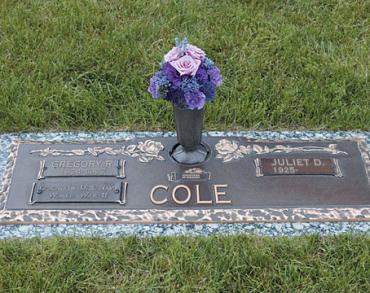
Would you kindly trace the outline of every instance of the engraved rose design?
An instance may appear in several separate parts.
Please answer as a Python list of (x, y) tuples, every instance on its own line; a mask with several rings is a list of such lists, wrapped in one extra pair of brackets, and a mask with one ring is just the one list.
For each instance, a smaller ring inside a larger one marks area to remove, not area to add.
[(231, 161), (235, 159), (239, 159), (243, 157), (243, 155), (249, 154), (252, 152), (252, 148), (249, 146), (239, 146), (238, 142), (233, 140), (234, 141), (232, 141), (225, 139), (221, 139), (215, 146), (217, 153), (216, 158), (221, 159), (224, 161), (222, 162), (227, 162)]
[(349, 155), (346, 152), (338, 150), (336, 144), (330, 144), (326, 147), (318, 146), (299, 146), (281, 145), (277, 145), (270, 147), (267, 145), (263, 146), (256, 144), (244, 146), (245, 145), (239, 145), (238, 141), (233, 140), (221, 139), (215, 146), (216, 151), (217, 153), (216, 158), (221, 159), (225, 162), (227, 162), (244, 157), (245, 155), (254, 154), (258, 155), (274, 153), (301, 153), (314, 152), (336, 154)]
[(139, 143), (137, 147), (140, 151), (147, 154), (151, 156), (157, 156), (161, 150), (165, 149), (164, 148), (162, 144), (162, 143), (150, 140), (146, 140), (145, 142), (139, 142)]
[(236, 141), (232, 141), (224, 139), (222, 139), (215, 145), (217, 152), (222, 155), (232, 154), (233, 153), (238, 149), (238, 145)]
[(119, 155), (127, 156), (138, 159), (141, 162), (149, 162), (154, 159), (159, 160), (165, 160), (163, 156), (158, 154), (164, 149), (164, 147), (161, 142), (150, 140), (146, 140), (146, 141), (126, 146), (124, 144), (121, 148), (115, 149), (111, 147), (88, 147), (85, 149), (75, 149), (69, 150), (53, 149), (49, 147), (41, 150), (34, 150), (29, 153), (37, 153), (41, 156), (45, 157), (50, 155), (53, 156), (76, 156), (91, 155), (96, 157), (101, 154), (105, 154), (114, 156)]

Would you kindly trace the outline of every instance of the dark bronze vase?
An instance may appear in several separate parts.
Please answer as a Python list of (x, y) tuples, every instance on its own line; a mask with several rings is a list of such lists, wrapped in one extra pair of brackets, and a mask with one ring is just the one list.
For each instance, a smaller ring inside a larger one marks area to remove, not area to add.
[(202, 143), (202, 136), (203, 120), (204, 108), (197, 110), (183, 109), (173, 106), (176, 126), (177, 139), (178, 143), (173, 150), (171, 155), (178, 163), (185, 164), (198, 164), (203, 162), (207, 158), (208, 152), (206, 148)]

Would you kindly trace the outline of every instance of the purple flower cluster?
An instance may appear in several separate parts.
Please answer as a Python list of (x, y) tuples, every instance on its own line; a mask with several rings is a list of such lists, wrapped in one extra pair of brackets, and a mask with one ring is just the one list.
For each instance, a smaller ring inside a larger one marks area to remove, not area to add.
[(150, 84), (148, 90), (154, 99), (162, 98), (172, 102), (178, 107), (184, 109), (201, 109), (208, 102), (213, 101), (215, 94), (215, 89), (222, 84), (222, 77), (219, 68), (215, 65), (213, 61), (206, 57), (205, 53), (200, 49), (195, 46), (188, 44), (186, 38), (179, 44), (166, 54), (162, 63), (160, 70), (155, 73), (150, 80)]

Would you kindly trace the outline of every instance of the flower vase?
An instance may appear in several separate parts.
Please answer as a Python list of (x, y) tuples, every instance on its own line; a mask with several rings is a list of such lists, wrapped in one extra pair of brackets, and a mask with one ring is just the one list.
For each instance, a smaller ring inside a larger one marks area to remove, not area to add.
[(182, 164), (198, 164), (203, 162), (207, 158), (208, 152), (206, 148), (202, 143), (202, 136), (203, 120), (204, 108), (191, 110), (192, 109), (182, 109), (174, 105), (173, 105), (176, 126), (177, 140), (178, 144), (174, 148), (171, 154), (175, 161)]

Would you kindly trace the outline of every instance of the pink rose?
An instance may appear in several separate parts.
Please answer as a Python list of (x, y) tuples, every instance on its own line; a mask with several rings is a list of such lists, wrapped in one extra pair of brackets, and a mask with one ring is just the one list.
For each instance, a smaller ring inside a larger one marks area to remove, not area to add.
[(197, 59), (193, 59), (193, 58), (187, 55), (186, 55), (169, 63), (179, 72), (180, 76), (184, 75), (189, 74), (193, 76), (195, 75), (201, 63), (201, 61)]
[(170, 62), (176, 60), (181, 57), (181, 53), (182, 53), (180, 48), (174, 47), (164, 56), (164, 61), (166, 62)]
[(205, 58), (205, 52), (201, 49), (193, 45), (189, 44), (188, 43), (186, 50), (186, 54), (190, 56), (195, 59), (202, 60)]

